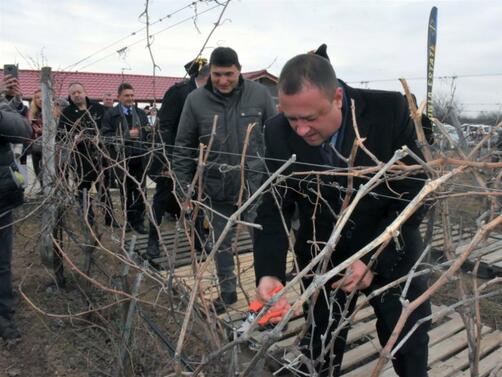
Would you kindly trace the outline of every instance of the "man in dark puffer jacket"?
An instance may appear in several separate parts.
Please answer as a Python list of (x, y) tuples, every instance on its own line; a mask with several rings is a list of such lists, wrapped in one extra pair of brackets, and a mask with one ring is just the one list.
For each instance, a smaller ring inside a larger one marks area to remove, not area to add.
[(21, 143), (31, 138), (31, 128), (26, 119), (16, 112), (5, 99), (5, 90), (13, 88), (19, 92), (19, 84), (16, 78), (10, 78), (0, 83), (0, 337), (7, 339), (19, 338), (20, 334), (13, 321), (14, 307), (14, 297), (12, 287), (11, 265), (13, 240), (12, 215), (12, 209), (23, 203), (22, 175), (17, 171), (10, 143)]

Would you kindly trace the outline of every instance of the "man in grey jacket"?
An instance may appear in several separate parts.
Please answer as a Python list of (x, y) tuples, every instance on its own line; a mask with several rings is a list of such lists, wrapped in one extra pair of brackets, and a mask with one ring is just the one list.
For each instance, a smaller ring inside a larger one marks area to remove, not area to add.
[[(241, 188), (240, 164), (248, 126), (253, 125), (249, 138), (244, 166), (245, 174), (242, 202), (260, 186), (266, 170), (261, 159), (264, 155), (263, 128), (265, 120), (275, 115), (276, 111), (272, 98), (267, 89), (258, 83), (243, 79), (237, 54), (233, 49), (226, 47), (218, 47), (212, 53), (210, 59), (210, 79), (205, 86), (194, 91), (187, 97), (180, 120), (173, 156), (173, 168), (178, 182), (177, 191), (184, 203), (185, 209), (190, 208), (190, 199), (192, 194), (186, 191), (196, 171), (198, 147), (200, 143), (209, 145), (214, 117), (218, 117), (211, 148), (202, 178), (203, 187), (199, 187), (212, 210), (211, 219), (214, 242), (218, 239), (226, 224), (228, 217), (237, 209)], [(216, 313), (224, 312), (226, 306), (235, 303), (237, 299), (233, 256), (231, 250), (232, 234), (228, 234), (217, 253), (215, 259), (221, 294), (213, 303)], [(255, 218), (251, 211), (244, 216), (251, 221)]]
[(31, 127), (25, 118), (17, 113), (16, 109), (5, 98), (5, 93), (9, 90), (19, 91), (19, 84), (16, 78), (8, 77), (0, 83), (0, 337), (6, 339), (13, 339), (21, 336), (13, 321), (14, 307), (14, 297), (12, 287), (11, 263), (12, 257), (13, 235), (12, 220), (13, 222), (12, 209), (22, 204), (23, 200), (23, 177), (17, 170), (12, 150), (11, 143), (23, 143), (31, 137)]

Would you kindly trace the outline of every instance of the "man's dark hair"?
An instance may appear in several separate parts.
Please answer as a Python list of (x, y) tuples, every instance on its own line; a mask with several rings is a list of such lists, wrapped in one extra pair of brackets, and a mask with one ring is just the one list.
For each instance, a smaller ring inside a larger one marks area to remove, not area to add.
[(118, 95), (122, 95), (120, 94), (125, 90), (134, 90), (133, 86), (131, 84), (127, 83), (123, 83), (119, 85), (118, 90)]
[(322, 57), (312, 54), (302, 54), (294, 57), (286, 63), (281, 72), (278, 85), (280, 91), (287, 95), (293, 95), (299, 93), (305, 85), (313, 85), (319, 89), (330, 99), (334, 98), (338, 83), (335, 72), (329, 61)]
[(226, 67), (230, 67), (234, 64), (240, 71), (241, 67), (239, 62), (237, 53), (231, 48), (227, 47), (219, 47), (214, 49), (210, 57), (210, 66)]

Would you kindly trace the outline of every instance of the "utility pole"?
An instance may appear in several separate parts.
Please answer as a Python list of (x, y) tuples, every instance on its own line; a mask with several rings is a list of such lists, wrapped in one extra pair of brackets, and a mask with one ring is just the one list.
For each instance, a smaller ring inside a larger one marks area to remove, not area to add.
[(52, 238), (56, 225), (58, 208), (54, 198), (56, 182), (56, 155), (55, 140), (57, 128), (52, 112), (53, 106), (53, 95), (51, 73), (51, 67), (43, 67), (41, 72), (42, 110), (43, 127), (42, 140), (42, 167), (41, 171), (42, 175), (44, 197), (47, 201), (42, 210), (42, 226), (40, 250), (42, 263), (48, 267), (53, 269), (54, 253), (54, 248)]

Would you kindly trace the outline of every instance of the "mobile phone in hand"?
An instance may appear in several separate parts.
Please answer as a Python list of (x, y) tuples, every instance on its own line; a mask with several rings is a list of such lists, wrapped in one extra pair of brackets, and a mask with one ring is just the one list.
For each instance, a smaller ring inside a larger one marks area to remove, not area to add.
[(13, 64), (5, 64), (4, 67), (4, 76), (9, 75), (15, 78), (18, 78), (18, 66)]

